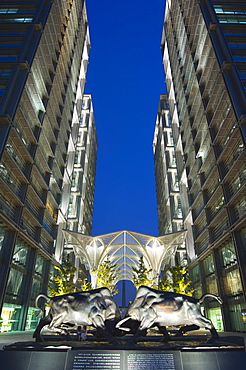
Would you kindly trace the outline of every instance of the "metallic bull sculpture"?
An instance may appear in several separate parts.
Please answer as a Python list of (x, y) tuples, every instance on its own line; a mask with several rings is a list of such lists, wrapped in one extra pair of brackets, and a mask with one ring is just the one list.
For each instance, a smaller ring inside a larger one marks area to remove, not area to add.
[(142, 285), (138, 290), (134, 299), (129, 307), (125, 318), (120, 321), (116, 324), (116, 328), (127, 331), (130, 331), (127, 321), (139, 322), (139, 325), (133, 337), (128, 341), (128, 345), (134, 345), (137, 341), (139, 337), (146, 334), (146, 330), (156, 325), (168, 340), (169, 336), (165, 326), (182, 326), (179, 332), (181, 334), (187, 331), (197, 329), (201, 327), (204, 328), (209, 329), (212, 335), (212, 340), (218, 338), (218, 334), (211, 321), (202, 315), (200, 305), (206, 297), (212, 297), (222, 304), (222, 299), (212, 294), (205, 294), (199, 299), (184, 295), (172, 292), (159, 291)]
[(69, 327), (76, 328), (79, 326), (91, 326), (97, 329), (98, 334), (106, 337), (110, 343), (119, 344), (115, 337), (124, 335), (126, 332), (133, 334), (132, 338), (128, 341), (127, 345), (134, 345), (138, 340), (140, 336), (146, 335), (147, 329), (157, 326), (164, 336), (165, 341), (170, 339), (166, 326), (182, 326), (176, 335), (178, 336), (188, 331), (197, 329), (201, 327), (210, 330), (213, 340), (219, 337), (211, 321), (202, 315), (200, 305), (206, 297), (212, 297), (222, 304), (222, 299), (212, 294), (205, 294), (199, 299), (184, 295), (172, 292), (161, 291), (145, 286), (141, 286), (138, 290), (134, 299), (128, 308), (125, 319), (121, 319), (119, 307), (112, 297), (108, 288), (100, 288), (88, 291), (84, 291), (57, 296), (51, 298), (45, 295), (41, 294), (37, 296), (35, 304), (38, 309), (38, 300), (42, 297), (50, 302), (50, 309), (48, 315), (41, 319), (33, 335), (36, 340), (42, 340), (41, 331), (44, 327), (48, 325), (48, 329), (62, 335), (67, 335)]
[(40, 333), (44, 326), (48, 325), (48, 329), (59, 334), (64, 335), (68, 335), (68, 328), (81, 326), (85, 325), (95, 327), (101, 334), (107, 338), (110, 343), (118, 344), (118, 343), (114, 336), (116, 331), (115, 326), (117, 322), (121, 319), (119, 308), (118, 306), (112, 297), (108, 288), (99, 288), (94, 290), (71, 293), (59, 296), (51, 297), (41, 294), (36, 299), (35, 305), (38, 309), (38, 302), (41, 297), (50, 302), (50, 309), (48, 315), (41, 319), (33, 335), (33, 337), (40, 341), (42, 338)]

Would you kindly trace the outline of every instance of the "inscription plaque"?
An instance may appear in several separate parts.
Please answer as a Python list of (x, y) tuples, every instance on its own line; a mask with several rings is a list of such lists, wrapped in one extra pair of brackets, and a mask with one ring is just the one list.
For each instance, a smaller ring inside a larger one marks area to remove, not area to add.
[(159, 370), (163, 369), (168, 370), (176, 370), (175, 364), (174, 361), (174, 355), (171, 353), (162, 353), (158, 352), (160, 353), (129, 353), (127, 356), (127, 369), (130, 370)]
[(118, 350), (96, 351), (88, 351), (74, 350), (68, 352), (68, 358), (66, 370), (139, 370), (182, 370), (181, 361), (181, 356), (179, 352), (161, 351)]
[(121, 351), (70, 351), (67, 365), (66, 369), (69, 370), (122, 370), (122, 358)]

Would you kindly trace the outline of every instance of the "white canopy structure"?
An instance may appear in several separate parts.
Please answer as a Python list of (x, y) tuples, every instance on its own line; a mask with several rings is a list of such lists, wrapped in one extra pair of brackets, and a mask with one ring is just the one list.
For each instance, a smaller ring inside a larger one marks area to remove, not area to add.
[(143, 261), (146, 267), (153, 270), (148, 275), (153, 281), (157, 280), (160, 273), (169, 262), (171, 257), (175, 255), (178, 246), (183, 244), (186, 233), (186, 230), (157, 237), (125, 230), (96, 236), (90, 236), (67, 230), (63, 230), (67, 245), (73, 247), (75, 255), (79, 257), (81, 263), (85, 265), (90, 274), (93, 288), (96, 288), (96, 275), (92, 274), (92, 270), (100, 265), (108, 258), (112, 263), (117, 265), (119, 273), (115, 282), (116, 283), (121, 280), (129, 280), (133, 282), (132, 267), (138, 267), (140, 257), (143, 256)]

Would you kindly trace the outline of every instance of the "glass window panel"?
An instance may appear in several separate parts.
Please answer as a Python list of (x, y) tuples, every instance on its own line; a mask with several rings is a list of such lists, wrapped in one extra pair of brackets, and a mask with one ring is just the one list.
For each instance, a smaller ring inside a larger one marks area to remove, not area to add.
[(15, 331), (19, 329), (19, 325), (21, 313), (21, 306), (19, 305), (4, 303), (1, 314), (1, 319), (0, 332), (2, 332)]
[(22, 42), (1, 42), (0, 44), (0, 48), (20, 48), (22, 46)]
[(238, 294), (242, 292), (242, 286), (239, 271), (236, 267), (234, 270), (230, 271), (223, 270), (222, 273), (224, 286), (226, 294), (227, 295), (233, 295)]
[(237, 263), (236, 255), (234, 246), (232, 242), (231, 241), (227, 243), (225, 247), (221, 248), (221, 249), (219, 252), (223, 268), (224, 267), (228, 267)]
[(210, 276), (208, 275), (214, 274), (215, 270), (214, 263), (212, 255), (209, 255), (208, 257), (204, 259), (203, 263), (205, 276)]
[(193, 268), (192, 267), (190, 274), (191, 272), (191, 275), (193, 282), (201, 281), (200, 280), (199, 267), (198, 265), (196, 266)]
[(17, 17), (19, 18), (10, 18), (2, 19), (1, 18), (0, 23), (26, 23), (32, 22), (32, 18), (21, 18)]
[(193, 296), (198, 299), (200, 299), (202, 295), (202, 291), (201, 284), (194, 284), (194, 291)]
[(17, 60), (17, 55), (2, 55), (4, 56), (0, 56), (0, 61), (13, 61)]
[(25, 246), (19, 241), (17, 240), (14, 251), (13, 257), (13, 261), (14, 263), (24, 267), (27, 265), (27, 260), (29, 249)]
[(32, 282), (31, 297), (32, 304), (34, 304), (34, 302), (36, 298), (39, 294), (43, 292), (43, 281), (40, 279), (38, 279), (34, 277)]
[(0, 36), (5, 36), (3, 37), (10, 36), (16, 36), (18, 37), (22, 35), (23, 36), (27, 35), (26, 34), (26, 32), (0, 32)]
[(232, 329), (234, 331), (245, 331), (246, 329), (246, 322), (245, 318), (246, 310), (246, 305), (244, 304), (238, 304), (233, 301), (229, 302), (229, 311)]
[(37, 257), (35, 267), (35, 273), (38, 275), (42, 276), (45, 270), (46, 261), (42, 256), (38, 254)]
[(223, 321), (222, 317), (221, 308), (212, 308), (207, 311), (207, 317), (211, 320), (215, 327), (217, 331), (223, 331), (224, 329), (223, 325)]
[(24, 277), (23, 273), (13, 268), (11, 268), (10, 271), (7, 285), (6, 294), (11, 296), (11, 298), (22, 298), (23, 288), (23, 284), (22, 284)]
[(28, 310), (27, 318), (25, 328), (25, 330), (32, 330), (36, 329), (37, 326), (40, 319), (37, 317), (40, 312), (40, 310), (34, 307), (29, 307)]
[(246, 254), (246, 228), (243, 228), (239, 233), (240, 243), (241, 247), (244, 251)]
[(211, 277), (206, 279), (205, 282), (206, 288), (206, 292), (209, 293), (213, 294), (218, 295), (218, 288), (215, 276), (213, 276)]

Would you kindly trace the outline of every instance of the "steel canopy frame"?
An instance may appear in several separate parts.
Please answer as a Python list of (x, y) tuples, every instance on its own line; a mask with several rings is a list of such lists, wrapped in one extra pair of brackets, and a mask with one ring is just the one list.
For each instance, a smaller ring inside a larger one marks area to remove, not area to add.
[(67, 230), (63, 230), (67, 245), (72, 247), (76, 255), (89, 271), (93, 288), (96, 287), (97, 276), (91, 272), (108, 258), (112, 263), (117, 265), (118, 274), (115, 283), (121, 280), (128, 280), (133, 282), (132, 267), (138, 267), (140, 256), (143, 256), (143, 261), (146, 267), (152, 271), (149, 274), (150, 279), (157, 282), (160, 272), (169, 262), (171, 257), (175, 255), (178, 246), (183, 243), (187, 231), (185, 230), (157, 237), (140, 233), (124, 230), (96, 236), (90, 236), (80, 233)]

